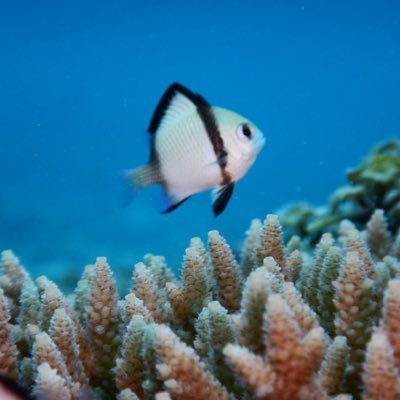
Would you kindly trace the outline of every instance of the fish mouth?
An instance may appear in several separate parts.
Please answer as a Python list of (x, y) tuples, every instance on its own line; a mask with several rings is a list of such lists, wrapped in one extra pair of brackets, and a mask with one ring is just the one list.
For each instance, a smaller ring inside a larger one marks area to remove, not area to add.
[(263, 135), (257, 138), (256, 139), (254, 145), (257, 151), (257, 152), (261, 151), (261, 150), (264, 146), (266, 141), (265, 137)]

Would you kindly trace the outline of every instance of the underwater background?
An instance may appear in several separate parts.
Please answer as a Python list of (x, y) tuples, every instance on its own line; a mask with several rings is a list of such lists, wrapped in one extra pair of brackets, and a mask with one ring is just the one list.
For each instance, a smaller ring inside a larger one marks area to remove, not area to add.
[[(395, 1), (164, 1), (143, 1), (40, 2), (26, 1), (0, 2), (0, 158), (2, 162), (0, 173), (0, 248), (13, 248), (35, 277), (44, 274), (58, 282), (79, 276), (85, 264), (94, 262), (96, 256), (106, 255), (114, 271), (129, 275), (134, 264), (148, 252), (165, 255), (171, 268), (179, 269), (184, 250), (192, 236), (205, 237), (208, 230), (218, 229), (232, 245), (239, 245), (251, 218), (264, 216), (291, 202), (305, 201), (318, 205), (326, 202), (330, 194), (345, 181), (345, 169), (356, 165), (374, 144), (400, 134), (400, 3)], [(211, 104), (225, 107), (245, 115), (263, 130), (267, 141), (253, 168), (238, 185), (225, 212), (216, 219), (212, 216), (210, 193), (197, 194), (171, 214), (161, 215), (157, 209), (157, 189), (144, 190), (127, 209), (118, 207), (117, 171), (137, 166), (147, 161), (149, 154), (147, 127), (155, 106), (165, 89), (174, 80), (202, 94)]]

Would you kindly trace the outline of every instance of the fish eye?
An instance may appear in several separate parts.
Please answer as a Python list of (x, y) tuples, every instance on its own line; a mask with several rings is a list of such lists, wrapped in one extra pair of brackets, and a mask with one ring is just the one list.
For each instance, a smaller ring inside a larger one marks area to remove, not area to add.
[(248, 124), (246, 123), (242, 123), (244, 124), (240, 124), (237, 128), (236, 133), (239, 139), (246, 142), (252, 139), (253, 135), (253, 131), (252, 127)]

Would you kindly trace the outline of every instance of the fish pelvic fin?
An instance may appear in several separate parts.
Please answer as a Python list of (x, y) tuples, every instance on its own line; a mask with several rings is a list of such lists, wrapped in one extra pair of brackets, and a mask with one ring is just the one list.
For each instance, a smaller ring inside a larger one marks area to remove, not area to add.
[(177, 196), (170, 192), (166, 186), (167, 185), (163, 185), (160, 197), (160, 212), (163, 214), (169, 213), (173, 211), (177, 208), (189, 198), (191, 196), (181, 197)]
[(185, 198), (181, 200), (180, 199), (177, 203), (171, 204), (170, 204), (165, 208), (162, 209), (161, 212), (163, 214), (169, 213), (173, 211), (186, 201), (191, 196), (189, 196)]
[(156, 165), (151, 163), (139, 167), (134, 169), (130, 169), (121, 171), (120, 174), (123, 185), (123, 194), (121, 203), (124, 208), (131, 203), (138, 193), (142, 189), (153, 184), (161, 183), (162, 179), (160, 175), (159, 170)]
[(212, 206), (215, 218), (222, 213), (226, 207), (232, 195), (235, 184), (234, 182), (230, 182), (224, 185), (219, 186), (213, 190), (212, 195)]

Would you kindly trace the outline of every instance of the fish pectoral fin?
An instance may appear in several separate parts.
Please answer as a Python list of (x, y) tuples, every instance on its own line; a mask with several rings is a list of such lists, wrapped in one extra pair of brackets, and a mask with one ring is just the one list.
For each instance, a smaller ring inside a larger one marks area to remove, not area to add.
[(220, 186), (214, 189), (212, 193), (212, 206), (214, 214), (215, 217), (222, 213), (226, 207), (232, 195), (235, 184), (234, 182), (230, 182), (230, 183)]
[(181, 198), (177, 196), (175, 196), (171, 193), (164, 187), (163, 186), (162, 190), (160, 202), (160, 209), (161, 213), (169, 213), (173, 211), (177, 208), (191, 196), (189, 196)]
[(227, 154), (225, 154), (221, 156), (220, 157), (209, 163), (205, 164), (205, 168), (213, 167), (214, 166), (218, 166), (220, 169), (220, 166), (226, 164), (227, 160)]

